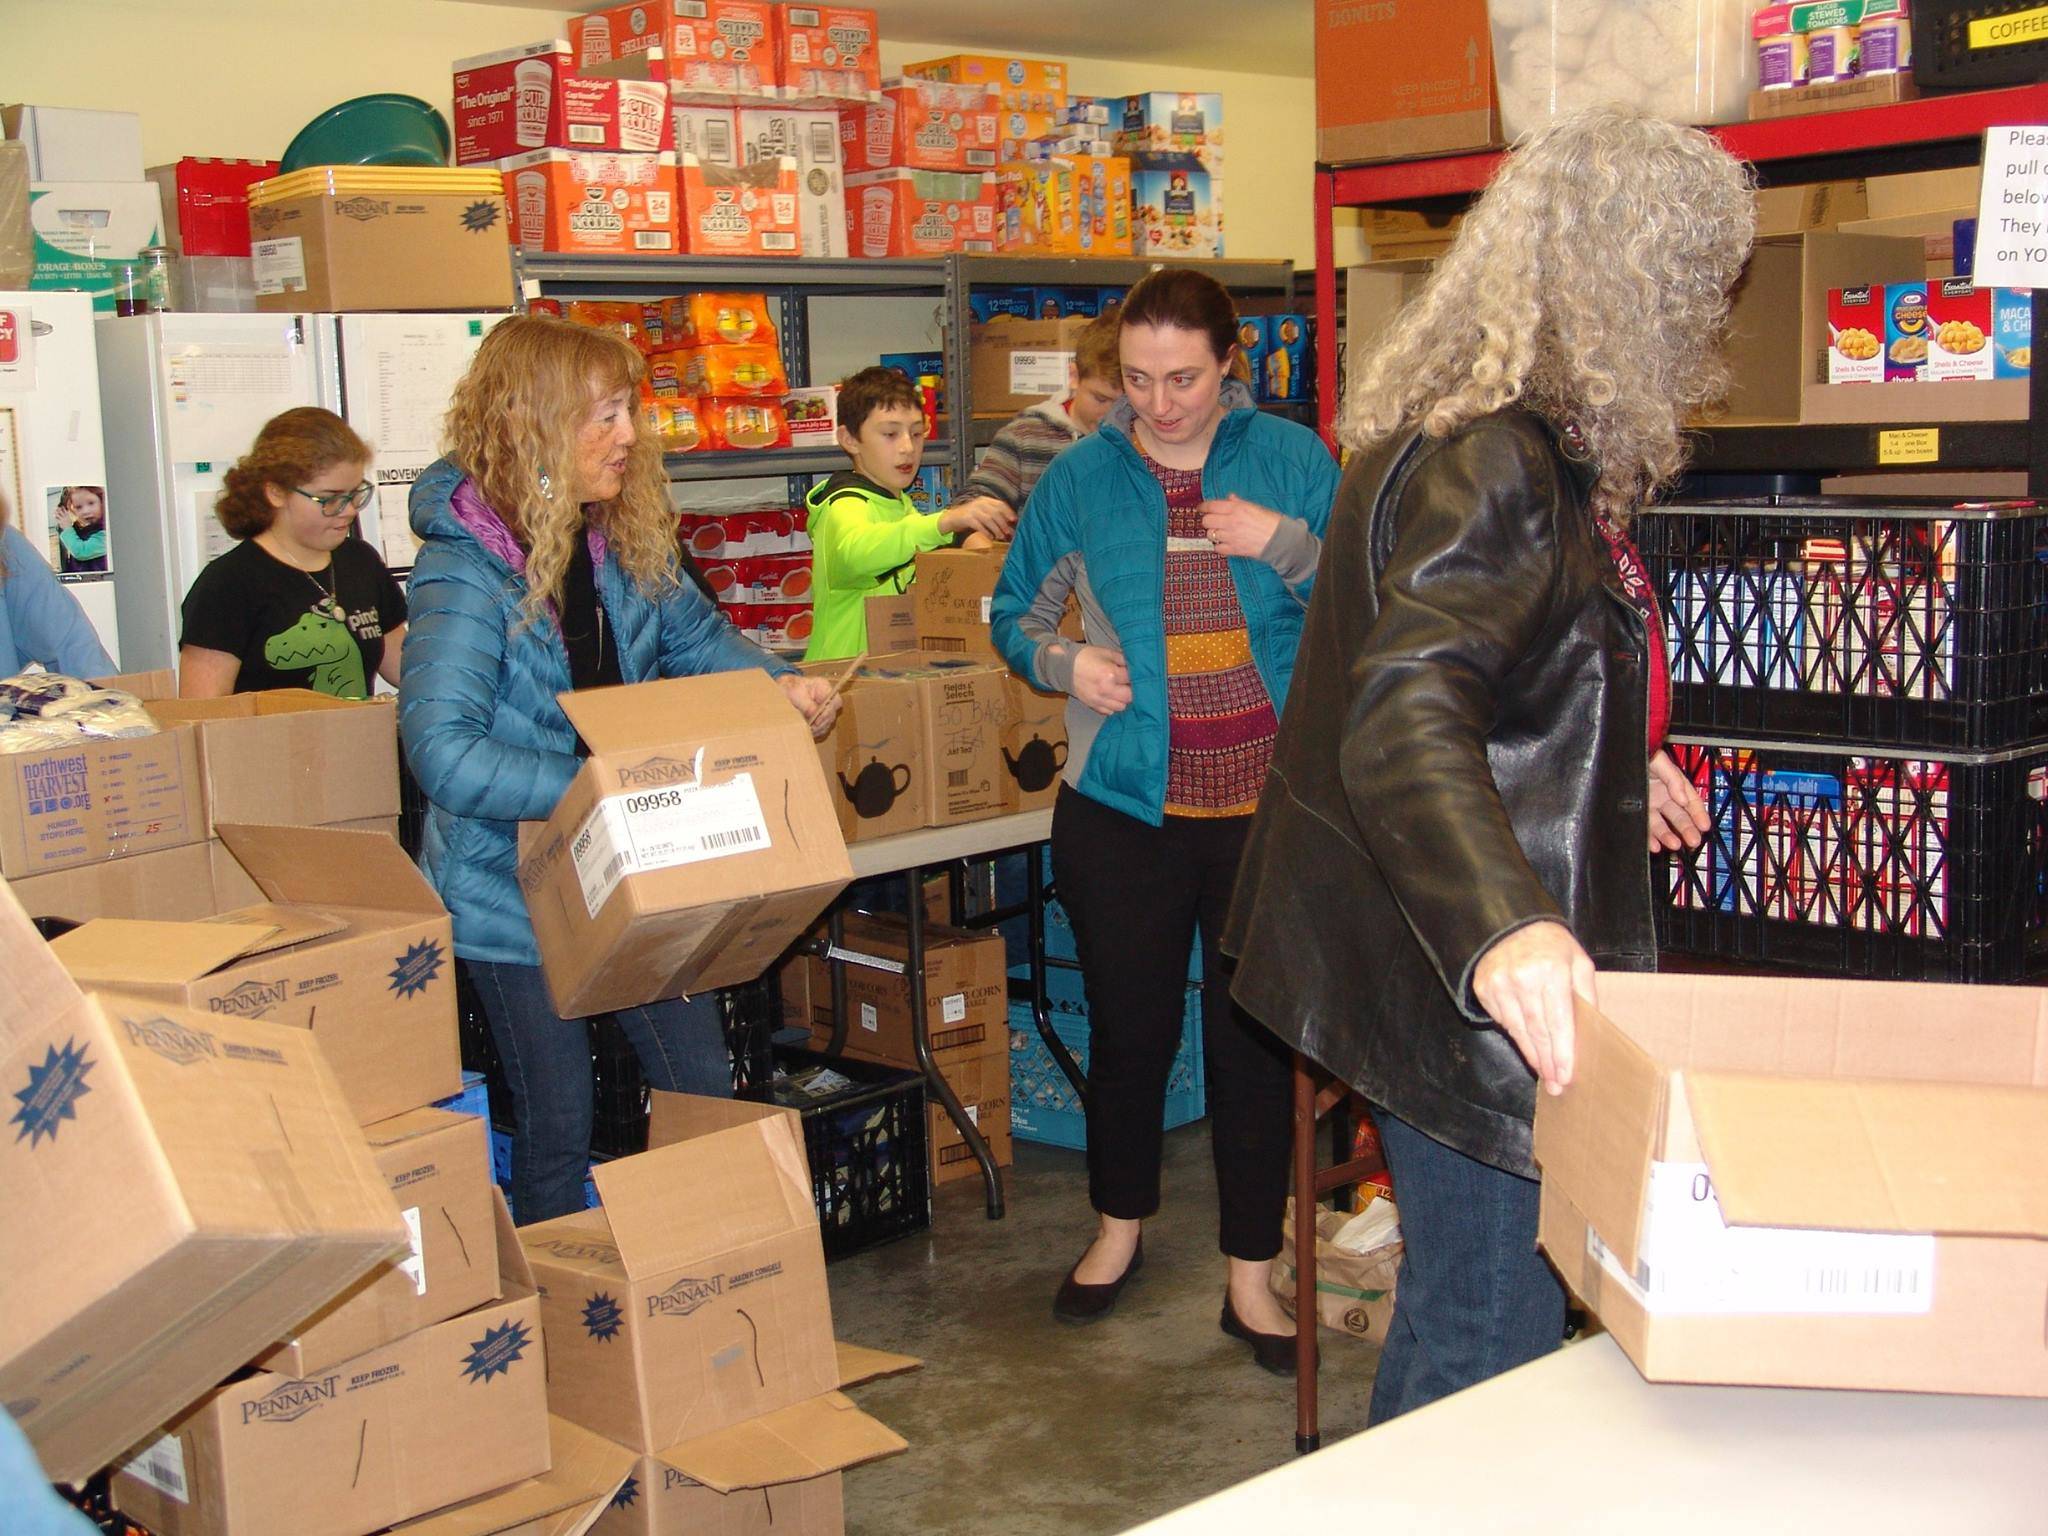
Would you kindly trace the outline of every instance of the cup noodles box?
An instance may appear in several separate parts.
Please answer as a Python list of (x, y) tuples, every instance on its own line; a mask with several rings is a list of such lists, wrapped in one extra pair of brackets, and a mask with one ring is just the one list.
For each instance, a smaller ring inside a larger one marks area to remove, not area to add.
[(1884, 290), (1885, 345), (1884, 358), (1884, 378), (1888, 381), (1917, 381), (1925, 377), (1930, 341), (1928, 300), (1930, 286), (1927, 282), (1888, 283)]
[(1191, 156), (1135, 157), (1131, 165), (1133, 240), (1138, 256), (1213, 257), (1224, 256), (1224, 235), (1220, 185)]
[(830, 103), (865, 103), (875, 98), (881, 86), (877, 14), (873, 9), (783, 3), (777, 9), (777, 66), (782, 93), (788, 100)]
[(1827, 357), (1827, 383), (1882, 382), (1885, 376), (1884, 352), (1886, 331), (1883, 285), (1865, 285), (1828, 291), (1828, 328), (1830, 341)]
[(825, 907), (852, 876), (808, 727), (780, 687), (763, 672), (748, 670), (562, 694), (561, 703), (591, 753), (548, 821), (523, 827), (519, 874), (551, 993), (562, 1017), (578, 1017), (754, 979)]
[(657, 49), (663, 52), (674, 99), (695, 99), (717, 104), (744, 98), (769, 99), (777, 94), (774, 6), (763, 0), (645, 0), (571, 19), (568, 30), (580, 65), (588, 66)]
[(1993, 336), (1995, 356), (1994, 378), (2030, 377), (2034, 294), (2032, 290), (2000, 288), (1993, 290)]
[(802, 254), (813, 257), (845, 257), (848, 253), (843, 167), (841, 161), (838, 115), (831, 111), (809, 111), (768, 108), (741, 108), (738, 114), (742, 158), (747, 162), (787, 155), (796, 159), (798, 175), (798, 212)]
[(888, 170), (849, 175), (846, 196), (853, 254), (860, 257), (915, 256), (994, 251), (997, 224), (995, 192), (986, 176), (912, 170)]
[(2038, 989), (1751, 977), (1615, 975), (1602, 978), (1599, 1009), (1579, 1005), (1575, 1078), (1568, 1093), (1537, 1104), (1533, 1149), (1543, 1177), (1539, 1237), (1553, 1264), (1649, 1380), (2048, 1397), (2048, 1352), (2042, 1348), (2042, 1302), (2048, 1283), (2048, 1175), (2031, 1152), (2048, 1121), (2048, 1005)]
[(1195, 157), (1201, 168), (1217, 176), (1223, 169), (1223, 103), (1221, 94), (1156, 92), (1124, 97), (1120, 104), (1111, 99), (1110, 126), (1116, 151), (1127, 154), (1186, 154)]
[(544, 147), (653, 153), (673, 148), (667, 85), (662, 79), (597, 78), (578, 74), (572, 46), (565, 40), (549, 40), (457, 61), (452, 81), (456, 164), (490, 162)]
[(797, 256), (800, 247), (796, 162), (787, 156), (734, 167), (717, 166), (685, 155), (680, 170), (682, 204), (679, 222), (682, 252), (693, 255)]
[(675, 149), (679, 155), (695, 155), (701, 162), (730, 167), (740, 163), (737, 111), (731, 106), (685, 105), (674, 106), (671, 111)]
[(894, 79), (884, 82), (880, 101), (840, 113), (842, 163), (848, 174), (898, 168), (959, 172), (990, 171), (996, 169), (1001, 115), (991, 94), (979, 86), (915, 79)]
[(1066, 64), (1062, 61), (969, 54), (961, 54), (910, 64), (903, 69), (906, 76), (979, 86), (995, 94), (1001, 108), (1012, 111), (1063, 115), (1068, 105)]
[(308, 1032), (265, 1020), (194, 1012), (140, 998), (84, 993), (45, 944), (8, 888), (0, 885), (0, 1083), (11, 1118), (0, 1144), (0, 1186), (8, 1191), (7, 1221), (0, 1223), (0, 1396), (35, 1448), (48, 1476), (73, 1483), (91, 1475), (388, 1258), (408, 1250), (407, 1228), (318, 1044)]
[(1924, 377), (1932, 382), (1953, 379), (1991, 379), (1994, 375), (1995, 348), (1993, 344), (1992, 289), (1977, 287), (1968, 277), (1933, 280), (1927, 284), (1927, 357)]
[(633, 253), (675, 254), (677, 247), (677, 170), (673, 154), (619, 154), (544, 149), (500, 161), (517, 244), (528, 250), (580, 253), (628, 254)]

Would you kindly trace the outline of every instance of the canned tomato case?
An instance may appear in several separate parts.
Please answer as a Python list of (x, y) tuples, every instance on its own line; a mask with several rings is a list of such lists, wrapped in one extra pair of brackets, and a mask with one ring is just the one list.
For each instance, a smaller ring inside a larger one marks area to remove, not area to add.
[(570, 44), (559, 39), (460, 60), (454, 67), (452, 95), (455, 161), (460, 165), (483, 163), (541, 148), (654, 153), (674, 148), (666, 85), (662, 81), (583, 77), (577, 73)]
[(1926, 330), (1928, 346), (1925, 376), (1928, 380), (1989, 379), (1994, 376), (1993, 318), (1992, 289), (1977, 287), (1969, 278), (1952, 278), (1928, 283)]
[(673, 155), (600, 154), (550, 149), (500, 160), (516, 238), (525, 249), (578, 253), (674, 253), (677, 248), (677, 172)]
[(1865, 285), (1828, 291), (1829, 344), (1826, 382), (1831, 384), (1853, 382), (1881, 382), (1885, 376), (1884, 354), (1886, 341), (1885, 290), (1881, 285)]

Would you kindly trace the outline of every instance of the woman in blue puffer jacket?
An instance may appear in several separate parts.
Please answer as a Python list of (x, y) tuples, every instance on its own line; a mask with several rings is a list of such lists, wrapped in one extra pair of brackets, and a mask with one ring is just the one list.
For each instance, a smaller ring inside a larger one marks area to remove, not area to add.
[[(826, 680), (805, 678), (738, 636), (694, 586), (678, 577), (676, 534), (657, 445), (641, 424), (636, 397), (644, 361), (621, 337), (535, 315), (502, 322), (485, 340), (450, 402), (446, 456), (423, 474), (411, 494), (411, 524), (422, 543), (410, 586), (410, 628), (400, 695), (400, 729), (408, 761), (430, 804), (421, 863), (453, 915), (456, 947), (479, 991), (514, 1099), (513, 1202), (523, 1225), (581, 1208), (594, 1109), (587, 1021), (561, 1019), (549, 996), (516, 873), (518, 823), (550, 815), (587, 753), (556, 699), (562, 691), (759, 666), (775, 676), (821, 736), (838, 711)], [(729, 1096), (730, 1066), (715, 1008), (703, 997), (662, 1001), (616, 1014), (654, 1088)]]

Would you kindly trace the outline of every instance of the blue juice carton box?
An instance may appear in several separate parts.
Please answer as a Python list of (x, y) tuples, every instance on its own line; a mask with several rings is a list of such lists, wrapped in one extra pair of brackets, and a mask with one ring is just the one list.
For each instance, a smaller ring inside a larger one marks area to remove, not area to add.
[(1128, 290), (1121, 287), (1102, 287), (1097, 290), (1098, 304), (1098, 313), (1108, 313), (1120, 307)]
[(1998, 378), (2024, 378), (2030, 376), (2034, 292), (2027, 289), (1996, 288), (1992, 290), (1992, 334), (1995, 351), (1993, 377)]
[(1266, 317), (1267, 346), (1262, 373), (1262, 398), (1275, 402), (1293, 402), (1307, 398), (1310, 385), (1310, 362), (1308, 348), (1308, 324), (1305, 316), (1293, 312)]
[(1100, 312), (1099, 292), (1096, 288), (1042, 287), (1035, 290), (1037, 316), (1044, 319), (1057, 319), (1075, 316), (1093, 317)]
[(1028, 286), (975, 288), (970, 291), (969, 302), (973, 320), (977, 323), (985, 323), (998, 316), (1005, 315), (1028, 319), (1036, 315), (1035, 291)]
[(1239, 317), (1237, 331), (1237, 347), (1246, 364), (1255, 396), (1264, 400), (1264, 364), (1269, 342), (1266, 316), (1250, 315)]
[(1929, 346), (1929, 283), (1923, 282), (1887, 284), (1884, 289), (1885, 344), (1883, 377), (1885, 381), (1920, 381), (1925, 375)]

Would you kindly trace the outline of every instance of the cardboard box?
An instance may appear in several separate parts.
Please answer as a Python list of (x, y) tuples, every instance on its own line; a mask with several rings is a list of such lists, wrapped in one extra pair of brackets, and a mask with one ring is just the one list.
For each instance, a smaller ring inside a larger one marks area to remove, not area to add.
[(879, 101), (840, 113), (842, 163), (847, 173), (908, 169), (948, 172), (984, 172), (996, 169), (1000, 113), (994, 96), (981, 86), (902, 77), (883, 82)]
[(8, 1220), (0, 1224), (0, 1394), (53, 1479), (81, 1481), (406, 1244), (406, 1229), (331, 1071), (310, 1035), (261, 1020), (204, 1016), (131, 998), (83, 994), (10, 896), (0, 891), (0, 1078), (12, 1107), (10, 1134), (0, 1138), (0, 1182), (9, 1192)]
[(1574, 1084), (1537, 1104), (1534, 1151), (1543, 1173), (1541, 1236), (1552, 1262), (1650, 1380), (2048, 1396), (2040, 1301), (2048, 1287), (2048, 1191), (2036, 1150), (2048, 1125), (2048, 1006), (2038, 989), (1616, 973), (1601, 977), (1601, 1010), (1580, 1005)]
[(545, 148), (501, 161), (508, 204), (514, 211), (514, 237), (523, 249), (581, 253), (629, 254), (633, 253), (674, 254), (678, 248), (678, 172), (673, 154), (588, 153)]
[(1000, 242), (1003, 250), (1077, 256), (1128, 256), (1132, 253), (1131, 163), (1122, 156), (1059, 156), (1023, 163), (1006, 163), (996, 180), (1001, 223)]
[(792, 157), (758, 160), (737, 168), (712, 165), (686, 156), (679, 172), (682, 200), (679, 222), (683, 252), (694, 255), (798, 256), (801, 248), (797, 164)]
[(742, 1532), (751, 1529), (776, 1532), (776, 1536), (845, 1536), (844, 1475), (837, 1473), (721, 1495), (659, 1457), (645, 1456), (632, 1468), (626, 1486), (590, 1530), (590, 1536), (694, 1536), (698, 1533)]
[[(209, 856), (212, 907), (207, 917), (265, 903), (269, 900), (263, 888), (226, 845), (215, 838), (204, 846)], [(397, 841), (399, 826), (396, 816), (334, 823), (328, 830), (372, 834), (384, 840)], [(105, 912), (94, 915), (174, 918), (175, 914), (145, 910), (140, 912)]]
[(1063, 61), (984, 54), (958, 54), (905, 65), (905, 76), (976, 86), (993, 93), (1004, 110), (1063, 115), (1068, 105), (1067, 67)]
[(500, 1195), (493, 1191), (503, 1298), (347, 1360), (304, 1380), (262, 1371), (226, 1385), (172, 1422), (115, 1474), (115, 1504), (160, 1536), (357, 1536), (539, 1474), (549, 1469), (548, 1368), (534, 1283)]
[(258, 311), (268, 312), (508, 308), (514, 304), (509, 254), (508, 199), (464, 191), (389, 196), (314, 194), (251, 206), (250, 221)]
[[(837, 788), (833, 798), (842, 836), (848, 843), (888, 836), (926, 826), (930, 795), (929, 770), (921, 755), (925, 745), (921, 687), (907, 679), (879, 676), (865, 665), (842, 697), (842, 709), (832, 731), (816, 745), (829, 785)], [(849, 665), (842, 660), (807, 665), (803, 670), (836, 681)], [(874, 654), (874, 609), (869, 607), (869, 652)], [(869, 599), (870, 605), (891, 599)]]
[(548, 1419), (549, 1466), (544, 1472), (500, 1490), (393, 1527), (392, 1536), (585, 1536), (625, 1490), (637, 1460), (632, 1452), (551, 1414)]
[(395, 706), (389, 698), (352, 702), (305, 689), (284, 689), (211, 699), (160, 699), (149, 702), (150, 715), (161, 724), (190, 726), (197, 735), (209, 824), (253, 822), (313, 826), (395, 816), (399, 813)]
[(910, 592), (916, 604), (920, 646), (927, 651), (964, 655), (999, 663), (1001, 659), (993, 645), (990, 628), (991, 601), (1009, 548), (1005, 544), (985, 549), (940, 549), (923, 552), (916, 557), (916, 576)]
[(906, 592), (885, 594), (867, 598), (864, 602), (868, 655), (883, 655), (918, 649), (915, 599)]
[(151, 917), (169, 921), (195, 920), (211, 916), (218, 910), (211, 875), (211, 850), (205, 842), (101, 861), (50, 873), (7, 881), (14, 897), (31, 917), (59, 917), (77, 922), (97, 917)]
[(1973, 216), (1979, 205), (1982, 174), (1981, 167), (1974, 165), (1952, 169), (1870, 177), (1866, 183), (1868, 219), (1881, 220), (1917, 214), (1964, 210)]
[(1131, 180), (1133, 244), (1139, 256), (1220, 257), (1225, 253), (1224, 219), (1220, 178), (1202, 169), (1192, 156), (1132, 156)]
[(658, 50), (664, 54), (674, 100), (721, 104), (745, 98), (773, 99), (780, 83), (776, 63), (774, 7), (765, 0), (639, 0), (569, 19), (569, 34), (580, 68)]
[(135, 263), (144, 248), (162, 243), (163, 222), (157, 185), (137, 178), (123, 181), (55, 181), (30, 183), (28, 216), (33, 246), (34, 271), (28, 286), (34, 290), (70, 290), (91, 293), (96, 314), (114, 313), (117, 266)]
[(1004, 108), (999, 123), (998, 165), (1004, 165), (1027, 159), (1027, 146), (1034, 142), (1051, 137), (1063, 137), (1055, 131), (1061, 126), (1059, 116), (1049, 111), (1019, 111)]
[(460, 1089), (449, 917), (432, 889), (393, 839), (374, 833), (321, 828), (222, 825), (221, 840), (268, 900), (202, 923), (94, 919), (55, 942), (59, 958), (79, 981), (221, 1017), (259, 1018), (314, 1031), (358, 1121), (366, 1125), (444, 1098)]
[(858, 257), (928, 256), (962, 252), (992, 252), (995, 248), (997, 205), (994, 190), (985, 176), (898, 169), (851, 174), (846, 177), (846, 209), (852, 253)]
[(675, 148), (666, 81), (659, 54), (638, 56), (638, 78), (623, 78), (614, 64), (605, 77), (581, 74), (571, 44), (565, 39), (552, 39), (460, 60), (453, 65), (452, 95), (455, 164), (483, 164), (545, 148), (598, 152), (655, 153)]
[[(731, 167), (742, 163), (739, 139), (740, 130), (737, 110), (728, 106), (679, 105), (672, 108), (674, 148), (679, 158), (685, 154), (695, 155), (702, 162)], [(834, 149), (836, 154), (836, 122), (835, 118)]]
[(1223, 169), (1223, 97), (1218, 93), (1153, 92), (1108, 99), (1112, 143), (1119, 155), (1183, 154), (1193, 156), (1202, 169), (1219, 178)]
[(378, 1266), (308, 1319), (297, 1323), (288, 1339), (255, 1362), (258, 1368), (304, 1380), (335, 1364), (497, 1299), (501, 1295), (489, 1126), (482, 1116), (426, 1107), (364, 1128), (379, 1171), (397, 1202), (411, 1242), (407, 1252)]
[(140, 115), (130, 112), (29, 105), (0, 106), (0, 136), (24, 144), (31, 179), (44, 182), (135, 182), (144, 177)]
[[(932, 925), (925, 931), (926, 1027), (930, 1047), (944, 1072), (954, 1064), (1007, 1052), (1007, 977), (1001, 936)], [(905, 973), (908, 953), (907, 930), (902, 917), (853, 914), (847, 915), (841, 952), (850, 959), (845, 968), (848, 1015), (844, 1054), (852, 1059), (911, 1070), (918, 1069)], [(832, 1032), (829, 977), (824, 960), (807, 957), (801, 962), (811, 970), (806, 990), (813, 1003), (808, 1025), (813, 1050), (829, 1045)]]
[(167, 237), (185, 259), (200, 257), (249, 257), (250, 247), (247, 191), (252, 183), (278, 175), (278, 162), (186, 156), (173, 164), (151, 167), (146, 174), (159, 188)]
[[(866, 840), (924, 826), (944, 826), (999, 814), (1002, 806), (1001, 734), (1007, 711), (1001, 668), (995, 661), (930, 648), (869, 656), (846, 697), (860, 696), (856, 720), (839, 726), (817, 748), (827, 774), (837, 785), (836, 801), (843, 829), (851, 817), (855, 830), (844, 834), (849, 841)], [(836, 679), (845, 670), (843, 660), (810, 664), (805, 670)]]
[(100, 741), (88, 740), (42, 752), (9, 755), (0, 760), (0, 875), (16, 879), (204, 841), (208, 824), (196, 733), (172, 728), (152, 737)]
[(653, 1096), (648, 1153), (600, 1163), (593, 1169), (602, 1207), (522, 1228), (518, 1234), (542, 1289), (542, 1322), (550, 1341), (549, 1384), (554, 1412), (642, 1453), (662, 1450), (832, 1391), (839, 1385), (817, 1217), (796, 1114), (767, 1105), (660, 1093)]
[(800, 111), (770, 108), (742, 108), (738, 115), (742, 159), (750, 162), (787, 156), (796, 160), (798, 215), (801, 254), (810, 257), (846, 257), (849, 251), (845, 187), (836, 114), (829, 111)]
[(976, 416), (1010, 417), (1050, 397), (1064, 394), (1071, 388), (1073, 359), (1081, 331), (1091, 322), (1079, 315), (1055, 321), (1022, 319), (1001, 314), (983, 324), (969, 326), (970, 395)]
[(825, 5), (783, 4), (776, 8), (777, 73), (785, 99), (828, 104), (870, 102), (877, 96), (881, 85), (877, 12), (872, 9)]
[(811, 735), (781, 688), (764, 674), (750, 670), (563, 694), (559, 700), (592, 754), (548, 821), (522, 828), (520, 876), (552, 994), (562, 1017), (577, 1017), (752, 979), (760, 974), (852, 878)]
[(1352, 0), (1314, 0), (1317, 161), (1331, 163), (1411, 158), (1492, 147), (1501, 141), (1493, 77), (1492, 36), (1485, 0), (1436, 0), (1427, 8), (1359, 6)]
[(1065, 720), (1067, 695), (1038, 690), (1029, 681), (1013, 672), (1006, 674), (1006, 710), (1000, 746), (1003, 763), (1003, 812), (1009, 814), (1050, 807), (1054, 803), (1067, 759), (1068, 741)]
[[(982, 1135), (997, 1168), (1013, 1166), (1009, 1041), (1006, 1028), (985, 1055), (957, 1058), (942, 1067), (942, 1074), (958, 1098), (967, 1117)], [(934, 1187), (980, 1176), (980, 1165), (942, 1103), (927, 1102), (929, 1171)]]
[(1859, 180), (1839, 181), (1760, 188), (1756, 193), (1756, 235), (1759, 239), (1832, 227), (1868, 217), (1868, 195), (1866, 182)]

